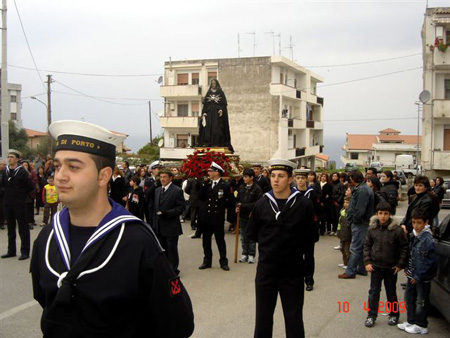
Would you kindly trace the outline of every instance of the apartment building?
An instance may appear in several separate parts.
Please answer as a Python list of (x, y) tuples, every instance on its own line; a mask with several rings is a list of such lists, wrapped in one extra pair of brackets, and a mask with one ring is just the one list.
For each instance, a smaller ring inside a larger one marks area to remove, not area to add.
[(431, 93), (431, 99), (423, 105), (423, 113), (422, 122), (423, 126), (422, 155), (422, 163), (427, 175), (433, 176), (437, 175), (450, 176), (449, 163), (450, 165), (450, 47), (450, 8), (427, 8), (422, 31), (423, 59), (423, 88)]
[(217, 78), (227, 98), (231, 138), (231, 143), (243, 162), (265, 162), (273, 158), (285, 158), (295, 161), (300, 165), (315, 166), (315, 156), (323, 151), (323, 98), (317, 96), (317, 84), (323, 82), (322, 78), (283, 56), (258, 57), (198, 60), (166, 61), (164, 67), (164, 83), (161, 87), (161, 94), (165, 102), (164, 116), (161, 116), (161, 126), (164, 130), (164, 145), (161, 149), (160, 155), (163, 160), (181, 160), (192, 152), (198, 141), (198, 128), (202, 105), (202, 100), (208, 89), (211, 80)]
[(419, 164), (420, 161), (422, 136), (414, 135), (400, 135), (401, 131), (390, 128), (379, 131), (379, 135), (371, 134), (346, 134), (346, 142), (342, 148), (345, 153), (340, 159), (344, 164), (349, 163), (353, 163), (363, 167), (369, 166), (372, 161), (381, 162), (384, 166), (395, 167), (396, 156), (404, 154), (412, 155), (416, 158), (418, 149), (419, 159)]
[[(10, 100), (10, 116), (7, 120), (13, 120), (17, 128), (22, 129), (22, 118), (21, 113), (22, 103), (21, 99), (22, 85), (18, 84), (8, 83), (8, 96)], [(1, 114), (1, 96), (0, 98), (0, 116)], [(0, 91), (2, 89), (0, 83)], [(0, 73), (1, 75), (1, 68)]]

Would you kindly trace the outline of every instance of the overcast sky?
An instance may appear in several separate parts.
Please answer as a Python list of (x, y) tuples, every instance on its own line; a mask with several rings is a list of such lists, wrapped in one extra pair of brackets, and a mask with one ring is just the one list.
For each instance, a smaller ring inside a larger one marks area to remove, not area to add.
[[(44, 131), (46, 127), (46, 111), (44, 106), (29, 97), (34, 96), (46, 102), (46, 74), (53, 74), (52, 120), (78, 119), (103, 125), (107, 128), (129, 134), (126, 144), (135, 151), (149, 141), (149, 114), (148, 101), (152, 101), (153, 115), (153, 136), (161, 133), (157, 113), (162, 111), (162, 100), (159, 94), (158, 76), (163, 75), (164, 61), (200, 58), (225, 58), (238, 56), (237, 34), (240, 34), (241, 56), (253, 56), (253, 35), (247, 33), (256, 32), (256, 57), (273, 55), (273, 40), (270, 32), (281, 35), (282, 55), (290, 57), (289, 41), (292, 36), (294, 60), (322, 76), (325, 80), (317, 93), (325, 98), (324, 115), (326, 137), (346, 135), (345, 133), (375, 133), (387, 127), (399, 129), (405, 134), (417, 134), (417, 108), (415, 104), (422, 89), (421, 31), (427, 1), (281, 1), (214, 1), (80, 0), (8, 0), (8, 82), (22, 84), (22, 117), (24, 127)], [(15, 5), (17, 6), (38, 71), (29, 52)], [(429, 7), (450, 6), (450, 1), (428, 1)], [(63, 73), (103, 74), (109, 76), (93, 76)], [(278, 55), (278, 38), (276, 38), (276, 52)]]

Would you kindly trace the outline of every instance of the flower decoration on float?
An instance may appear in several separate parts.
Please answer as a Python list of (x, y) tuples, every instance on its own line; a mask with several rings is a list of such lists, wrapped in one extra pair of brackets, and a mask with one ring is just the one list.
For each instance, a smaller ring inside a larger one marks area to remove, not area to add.
[(211, 163), (214, 162), (221, 166), (225, 170), (224, 177), (228, 177), (231, 171), (230, 158), (226, 154), (222, 152), (218, 152), (210, 148), (196, 149), (192, 155), (188, 155), (187, 159), (184, 159), (180, 171), (184, 174), (186, 178), (193, 178), (202, 179), (208, 175), (208, 170), (211, 166)]

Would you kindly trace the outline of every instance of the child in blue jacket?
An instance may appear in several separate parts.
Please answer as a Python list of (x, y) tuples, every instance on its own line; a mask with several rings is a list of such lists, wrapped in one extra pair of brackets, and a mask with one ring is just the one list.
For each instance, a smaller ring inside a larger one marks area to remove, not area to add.
[(407, 269), (405, 271), (408, 281), (405, 294), (405, 298), (407, 309), (407, 322), (397, 325), (399, 329), (404, 330), (409, 333), (424, 334), (428, 334), (428, 323), (427, 319), (429, 308), (429, 297), (431, 286), (431, 281), (436, 274), (437, 264), (435, 245), (430, 228), (428, 224), (428, 215), (426, 210), (418, 209), (413, 209), (411, 217), (414, 230), (411, 235), (410, 248), (410, 256)]

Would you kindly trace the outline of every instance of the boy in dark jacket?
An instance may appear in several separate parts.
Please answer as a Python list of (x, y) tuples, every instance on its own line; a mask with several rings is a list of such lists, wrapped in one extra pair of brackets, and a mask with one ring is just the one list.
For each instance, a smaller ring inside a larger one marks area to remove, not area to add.
[(407, 309), (407, 322), (398, 325), (399, 329), (404, 330), (409, 333), (424, 334), (428, 333), (427, 327), (428, 323), (427, 319), (429, 308), (429, 297), (431, 286), (431, 281), (436, 274), (437, 262), (435, 245), (430, 228), (428, 224), (428, 216), (426, 211), (421, 209), (414, 209), (411, 214), (413, 230), (410, 242), (410, 256), (408, 266), (405, 270), (408, 282), (405, 294), (405, 298)]
[(347, 220), (347, 213), (350, 201), (350, 197), (345, 197), (344, 202), (343, 208), (341, 209), (338, 227), (338, 236), (340, 239), (340, 248), (343, 258), (343, 263), (338, 266), (346, 270), (350, 255), (350, 251), (351, 237), (352, 236), (351, 231), (350, 225)]
[(137, 176), (133, 176), (129, 183), (133, 190), (129, 193), (128, 200), (128, 209), (132, 214), (141, 219), (144, 220), (145, 203), (144, 198), (144, 193), (143, 189), (139, 185), (141, 179)]
[[(391, 305), (398, 304), (398, 300), (396, 292), (397, 273), (405, 267), (407, 262), (408, 246), (408, 242), (403, 230), (395, 219), (391, 218), (391, 207), (389, 203), (385, 202), (380, 202), (376, 208), (376, 215), (371, 218), (368, 231), (364, 245), (364, 262), (367, 272), (371, 272), (371, 282), (368, 301), (369, 305), (368, 317), (365, 322), (365, 327), (372, 327), (376, 320), (378, 312), (378, 305), (380, 297), (381, 285), (383, 279), (385, 285), (387, 300)], [(397, 325), (399, 316), (398, 308), (394, 311), (395, 306), (391, 306), (388, 325)]]

